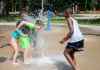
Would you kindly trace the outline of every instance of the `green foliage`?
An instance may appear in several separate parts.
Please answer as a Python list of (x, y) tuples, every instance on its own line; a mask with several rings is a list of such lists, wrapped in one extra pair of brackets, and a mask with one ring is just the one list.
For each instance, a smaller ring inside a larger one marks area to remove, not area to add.
[(5, 22), (6, 21), (7, 22), (11, 22), (16, 21), (16, 17), (18, 16), (4, 16), (0, 17), (0, 22)]
[(93, 24), (94, 25), (99, 24), (100, 26), (100, 18), (98, 19), (91, 19), (93, 20), (86, 19), (82, 20), (84, 19), (79, 20), (78, 18), (78, 22), (81, 24)]
[[(55, 10), (55, 9), (61, 12), (65, 10), (66, 8), (71, 7), (72, 7), (73, 4), (79, 4), (80, 11), (81, 10), (86, 10), (84, 11), (89, 10), (93, 10), (95, 8), (99, 10), (100, 10), (100, 0), (44, 0), (42, 1), (44, 1), (44, 7), (47, 7), (48, 5), (52, 5), (53, 9)], [(2, 0), (5, 4), (5, 8), (3, 12), (2, 13), (2, 14), (7, 15), (9, 15), (9, 12), (20, 11), (21, 8), (24, 7), (28, 6), (30, 11), (32, 12), (32, 11), (36, 9), (40, 9), (41, 7), (41, 2), (42, 0), (7, 0)]]
[(55, 9), (62, 12), (63, 11), (67, 8), (72, 6), (73, 1), (71, 0), (53, 0), (55, 1), (52, 0), (53, 2), (52, 1), (54, 8)]
[(100, 1), (98, 2), (97, 2), (96, 6), (97, 10), (100, 10)]
[(31, 10), (31, 11), (37, 8), (37, 9), (40, 8), (41, 8), (41, 0), (27, 0), (28, 2), (29, 10)]
[(52, 23), (56, 24), (60, 24), (64, 23), (64, 17), (53, 17), (52, 19)]

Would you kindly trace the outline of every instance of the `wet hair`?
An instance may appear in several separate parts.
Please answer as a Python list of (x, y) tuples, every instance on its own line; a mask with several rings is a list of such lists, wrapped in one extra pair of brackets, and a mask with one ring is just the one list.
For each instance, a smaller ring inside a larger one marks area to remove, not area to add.
[(43, 21), (39, 20), (36, 20), (36, 25), (44, 26)]
[(19, 15), (24, 14), (28, 14), (28, 11), (24, 8), (22, 9), (21, 10)]
[(19, 20), (18, 22), (17, 20), (16, 27), (18, 27), (18, 26), (21, 22), (23, 20)]
[(71, 14), (72, 15), (73, 14), (73, 10), (71, 8), (67, 8), (64, 12), (64, 16), (68, 15), (66, 14)]

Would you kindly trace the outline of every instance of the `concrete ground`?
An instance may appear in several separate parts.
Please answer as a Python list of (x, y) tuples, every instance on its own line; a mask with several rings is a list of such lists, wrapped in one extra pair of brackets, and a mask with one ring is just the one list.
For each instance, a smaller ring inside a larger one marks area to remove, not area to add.
[[(65, 35), (67, 31), (66, 31), (65, 27), (57, 26), (59, 27), (53, 27), (51, 31), (43, 32), (42, 35), (43, 39), (45, 44), (41, 46), (45, 47), (41, 49), (43, 50), (39, 50), (38, 48), (38, 51), (33, 51), (33, 55), (35, 55), (35, 52), (38, 52), (38, 56), (41, 52), (43, 55), (44, 56), (40, 56), (36, 58), (37, 57), (33, 56), (33, 59), (32, 63), (28, 64), (24, 64), (14, 65), (13, 64), (8, 62), (7, 64), (6, 59), (10, 57), (12, 54), (11, 48), (10, 47), (0, 48), (0, 70), (71, 70), (71, 68), (67, 61), (65, 59), (63, 55), (64, 45), (59, 44), (59, 42)], [(100, 44), (100, 36), (98, 35), (99, 36), (93, 35), (85, 35), (85, 51), (81, 53), (76, 53), (76, 58), (78, 65), (80, 69), (81, 70), (99, 70), (100, 68), (100, 58), (99, 54)], [(14, 27), (12, 26), (0, 26), (0, 43), (6, 43), (8, 38), (9, 38), (9, 32), (13, 31)], [(94, 33), (95, 31), (91, 32), (93, 31), (91, 29), (81, 28), (83, 32), (88, 34), (88, 32)], [(40, 42), (39, 44), (41, 44)], [(89, 30), (91, 31), (88, 31)]]

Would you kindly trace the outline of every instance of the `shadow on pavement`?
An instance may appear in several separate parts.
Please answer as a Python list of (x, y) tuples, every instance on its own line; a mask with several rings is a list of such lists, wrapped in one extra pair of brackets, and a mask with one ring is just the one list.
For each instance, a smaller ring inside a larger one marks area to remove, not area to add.
[(0, 63), (2, 63), (6, 61), (7, 59), (7, 57), (2, 57), (4, 56), (0, 57)]
[(57, 70), (72, 70), (71, 67), (64, 62), (60, 61), (56, 61), (55, 65), (57, 66)]
[(17, 59), (23, 62), (24, 60), (23, 52), (20, 51), (18, 57), (17, 55)]

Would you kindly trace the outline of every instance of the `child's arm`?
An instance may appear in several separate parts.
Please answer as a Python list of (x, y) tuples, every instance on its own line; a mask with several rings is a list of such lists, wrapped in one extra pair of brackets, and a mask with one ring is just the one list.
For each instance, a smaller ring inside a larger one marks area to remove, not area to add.
[(23, 21), (21, 22), (20, 22), (18, 26), (17, 25), (16, 29), (21, 29), (19, 28), (26, 24), (27, 23)]
[(21, 22), (20, 22), (18, 26), (17, 26), (15, 30), (19, 32), (21, 34), (19, 35), (26, 36), (26, 34), (25, 34), (20, 30), (19, 30), (22, 26), (27, 24), (27, 23), (23, 21)]
[(67, 20), (69, 31), (65, 37), (60, 41), (61, 44), (70, 39), (71, 38), (74, 31), (73, 26), (73, 22), (70, 18)]

